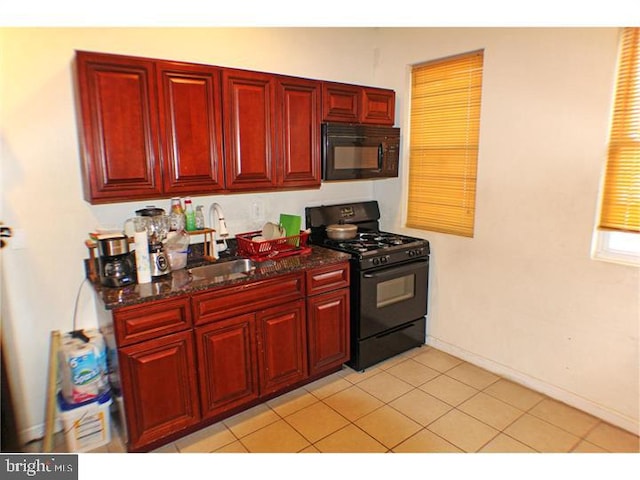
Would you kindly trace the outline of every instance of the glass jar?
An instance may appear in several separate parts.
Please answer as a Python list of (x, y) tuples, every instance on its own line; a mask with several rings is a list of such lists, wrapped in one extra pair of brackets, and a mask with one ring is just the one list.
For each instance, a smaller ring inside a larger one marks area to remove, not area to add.
[(203, 206), (199, 204), (196, 208), (195, 217), (195, 225), (197, 230), (201, 230), (205, 228), (205, 220), (203, 210)]

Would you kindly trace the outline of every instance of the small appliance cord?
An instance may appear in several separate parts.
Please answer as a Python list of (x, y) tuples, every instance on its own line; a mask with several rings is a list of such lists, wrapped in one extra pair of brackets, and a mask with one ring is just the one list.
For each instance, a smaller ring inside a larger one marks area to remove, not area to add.
[(75, 331), (77, 330), (76, 325), (78, 306), (81, 292), (84, 285), (88, 280), (86, 277), (82, 282), (81, 282), (76, 295), (74, 307), (73, 318), (73, 330), (71, 331)]

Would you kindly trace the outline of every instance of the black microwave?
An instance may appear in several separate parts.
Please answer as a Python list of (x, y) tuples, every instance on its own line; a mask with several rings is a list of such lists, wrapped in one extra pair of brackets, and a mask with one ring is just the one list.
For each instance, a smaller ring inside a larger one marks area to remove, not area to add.
[(323, 123), (322, 128), (322, 160), (323, 180), (353, 180), (398, 177), (400, 143), (400, 129), (396, 127), (373, 126), (357, 124)]

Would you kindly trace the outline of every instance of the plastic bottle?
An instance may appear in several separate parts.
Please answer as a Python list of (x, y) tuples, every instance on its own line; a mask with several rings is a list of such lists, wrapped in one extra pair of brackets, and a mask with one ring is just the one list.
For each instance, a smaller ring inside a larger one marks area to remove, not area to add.
[(197, 207), (196, 205), (195, 221), (196, 227), (197, 230), (201, 230), (205, 228), (205, 220), (203, 211), (203, 207), (202, 205), (198, 205)]
[(170, 230), (175, 231), (183, 230), (185, 227), (185, 215), (180, 198), (179, 197), (175, 197), (171, 199), (170, 222)]
[(188, 196), (185, 200), (185, 211), (186, 223), (185, 221), (187, 231), (192, 231), (196, 230), (196, 220), (195, 211), (193, 207), (191, 199)]

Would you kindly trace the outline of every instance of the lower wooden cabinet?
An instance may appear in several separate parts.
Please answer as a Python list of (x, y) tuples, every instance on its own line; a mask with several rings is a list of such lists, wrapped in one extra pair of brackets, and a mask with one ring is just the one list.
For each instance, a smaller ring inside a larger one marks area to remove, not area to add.
[(308, 317), (308, 342), (309, 374), (313, 375), (333, 367), (337, 367), (348, 361), (350, 356), (349, 329), (349, 288), (344, 288), (338, 290), (309, 297), (307, 301)]
[(165, 441), (255, 404), (263, 398), (269, 398), (336, 370), (349, 359), (349, 264), (344, 262), (302, 272), (116, 309), (111, 315), (104, 310), (99, 322), (108, 344), (117, 347), (119, 375), (125, 408), (129, 451), (143, 451), (160, 445)]
[(130, 450), (137, 449), (197, 423), (200, 417), (192, 331), (188, 330), (122, 348), (119, 351), (120, 372), (123, 392), (127, 406), (126, 415)]
[(258, 313), (258, 339), (260, 382), (260, 391), (261, 395), (269, 394), (305, 379), (307, 375), (307, 356), (304, 300), (300, 300), (291, 304), (270, 308)]
[(247, 314), (195, 328), (197, 349), (200, 392), (203, 418), (208, 418), (256, 399), (259, 393), (258, 388), (257, 357), (255, 350), (255, 314)]

